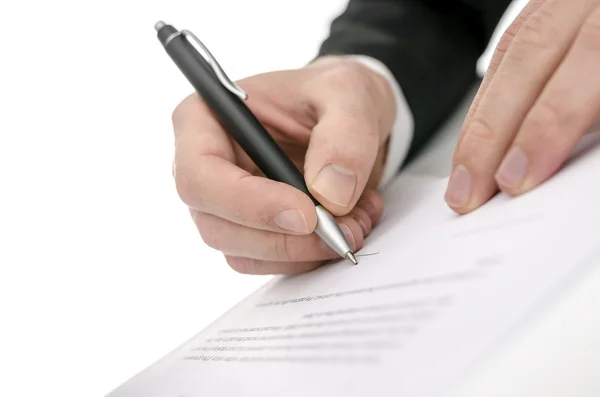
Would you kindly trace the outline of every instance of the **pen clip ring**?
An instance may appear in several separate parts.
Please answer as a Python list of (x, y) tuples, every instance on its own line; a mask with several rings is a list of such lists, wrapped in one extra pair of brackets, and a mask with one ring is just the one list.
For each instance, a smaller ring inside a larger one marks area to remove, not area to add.
[(242, 100), (246, 100), (248, 96), (239, 86), (228, 77), (212, 54), (210, 52), (206, 46), (189, 30), (182, 30), (172, 34), (165, 42), (165, 46), (174, 38), (181, 35), (192, 39), (193, 43), (189, 42), (192, 45), (196, 44), (196, 48), (207, 62), (210, 66), (223, 86)]

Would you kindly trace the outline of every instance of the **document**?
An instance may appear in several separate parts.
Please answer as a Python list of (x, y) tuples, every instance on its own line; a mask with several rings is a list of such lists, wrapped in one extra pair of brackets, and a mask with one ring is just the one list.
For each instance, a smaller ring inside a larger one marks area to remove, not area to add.
[(108, 397), (177, 397), (258, 396), (262, 397), (351, 396), (396, 396), (429, 397), (445, 396), (486, 354), (526, 323), (573, 279), (600, 262), (600, 184), (600, 147), (596, 136), (553, 178), (528, 194), (513, 199), (500, 194), (476, 212), (463, 216), (455, 215), (442, 201), (447, 180), (408, 175), (401, 176), (385, 193), (386, 211), (380, 224), (367, 239), (356, 267), (343, 260), (329, 264), (307, 274), (275, 278), (197, 335), (111, 393)]

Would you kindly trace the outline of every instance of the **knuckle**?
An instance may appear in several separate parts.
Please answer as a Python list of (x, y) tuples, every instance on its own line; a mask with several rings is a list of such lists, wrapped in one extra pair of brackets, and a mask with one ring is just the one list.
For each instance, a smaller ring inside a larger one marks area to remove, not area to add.
[(216, 227), (215, 223), (210, 221), (205, 215), (200, 214), (196, 216), (196, 224), (200, 235), (205, 244), (211, 248), (220, 251), (222, 246), (221, 239), (221, 233), (220, 228)]
[[(514, 38), (514, 33), (507, 31), (501, 36), (501, 37), (495, 49), (495, 57), (496, 57), (501, 54), (505, 54), (509, 48), (511, 43)], [(494, 59), (495, 60), (495, 64), (499, 64), (500, 62)]]
[(492, 142), (497, 139), (497, 134), (490, 122), (486, 119), (480, 116), (473, 119), (467, 129), (466, 133), (466, 137), (465, 141), (475, 144), (487, 144)]
[(176, 126), (180, 124), (186, 118), (189, 113), (191, 105), (195, 98), (195, 94), (191, 94), (180, 102), (175, 108), (172, 113), (171, 117), (173, 125)]
[(496, 52), (505, 53), (509, 49), (510, 45), (514, 39), (520, 28), (526, 20), (526, 17), (520, 14), (509, 26), (501, 36), (496, 47)]
[(531, 0), (529, 4), (521, 11), (501, 36), (496, 48), (496, 53), (505, 54), (509, 49), (514, 39), (521, 28), (529, 19), (533, 12), (538, 9), (539, 5), (547, 0)]
[(375, 191), (371, 190), (366, 190), (363, 195), (357, 204), (365, 208), (370, 218), (375, 218), (379, 216), (382, 212), (384, 205), (384, 200), (382, 196)]
[(527, 117), (526, 126), (530, 133), (542, 133), (553, 129), (562, 124), (562, 121), (565, 117), (562, 112), (557, 107), (550, 103), (546, 102), (542, 102), (533, 108)]
[(288, 261), (290, 262), (294, 260), (291, 254), (294, 250), (292, 249), (293, 245), (289, 241), (290, 239), (288, 235), (284, 234), (277, 234), (274, 240), (274, 248), (277, 258), (283, 261)]
[(360, 94), (353, 97), (357, 98), (361, 98), (361, 102), (363, 106), (367, 104), (371, 105), (381, 102), (378, 98), (380, 99), (382, 90), (378, 82), (383, 79), (378, 79), (377, 75), (365, 66), (355, 61), (348, 61), (339, 63), (323, 72), (323, 77), (328, 87), (342, 94), (349, 92)]
[(304, 97), (298, 97), (293, 100), (293, 109), (295, 109), (299, 121), (303, 122), (302, 124), (309, 129), (311, 129), (316, 125), (318, 121), (318, 111), (316, 106), (314, 102)]
[(238, 273), (243, 274), (256, 274), (257, 264), (255, 260), (248, 258), (242, 258), (227, 256), (225, 256), (226, 261), (230, 268)]
[(366, 75), (361, 65), (355, 62), (341, 62), (332, 67), (325, 72), (325, 75), (330, 83), (351, 88), (354, 83), (361, 84), (366, 83)]
[[(367, 235), (372, 229), (373, 225), (370, 217), (366, 210), (359, 207), (355, 207), (349, 215), (351, 218), (355, 220), (360, 227), (363, 233), (363, 236)], [(366, 229), (363, 228), (363, 224)]]
[(457, 145), (453, 158), (453, 163), (466, 164), (472, 164), (485, 163), (486, 159), (485, 157), (489, 152), (489, 148), (496, 146), (497, 134), (488, 121), (480, 116), (475, 116), (466, 127)]
[(187, 171), (183, 169), (178, 168), (175, 174), (175, 185), (177, 193), (182, 202), (191, 207), (196, 208), (202, 208), (201, 200), (194, 186), (192, 179)]
[(244, 200), (237, 200), (230, 209), (231, 211), (231, 220), (234, 222), (242, 225), (251, 226), (248, 221), (248, 217), (246, 216), (246, 212), (244, 208)]
[(568, 145), (570, 138), (569, 134), (562, 133), (565, 131), (572, 131), (571, 126), (577, 125), (580, 116), (571, 108), (545, 102), (534, 107), (526, 119), (523, 126), (524, 133), (528, 141), (537, 146), (544, 146), (546, 151), (550, 153), (560, 152), (560, 149)]
[[(329, 90), (336, 93), (344, 103), (344, 126), (354, 131), (379, 137), (379, 118), (384, 111), (384, 104), (393, 103), (390, 99), (392, 94), (385, 79), (365, 66), (355, 61), (344, 61), (324, 70), (315, 87), (319, 91), (325, 87)], [(353, 95), (345, 95), (350, 92)]]
[[(231, 220), (235, 222), (249, 227), (262, 229), (271, 223), (270, 208), (265, 205), (256, 205), (264, 201), (257, 197), (255, 198), (247, 195), (243, 196), (238, 194), (235, 199), (230, 201), (231, 209), (230, 207)], [(247, 180), (250, 181), (251, 175), (245, 175), (238, 180), (238, 185), (243, 183)]]
[(268, 215), (269, 209), (265, 209), (263, 210), (259, 210), (252, 219), (245, 218), (247, 223), (251, 227), (261, 229), (266, 229), (270, 227), (274, 223), (274, 216)]
[(534, 13), (527, 18), (522, 24), (512, 40), (514, 44), (515, 52), (512, 54), (519, 57), (525, 55), (533, 49), (539, 51), (547, 49), (556, 42), (557, 35), (560, 33), (560, 26), (557, 22), (556, 17), (552, 11), (550, 6), (546, 7), (542, 6)]

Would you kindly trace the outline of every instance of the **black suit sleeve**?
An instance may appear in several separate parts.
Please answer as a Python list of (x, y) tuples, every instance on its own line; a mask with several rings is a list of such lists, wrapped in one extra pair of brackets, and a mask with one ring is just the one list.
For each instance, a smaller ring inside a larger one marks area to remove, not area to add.
[(413, 114), (415, 124), (414, 139), (407, 158), (408, 163), (455, 108), (457, 104), (476, 80), (476, 62), (485, 49), (496, 26), (511, 0), (350, 0), (344, 12), (331, 22), (330, 34), (320, 47), (319, 56), (349, 54), (368, 55), (381, 61), (389, 68), (401, 87)]

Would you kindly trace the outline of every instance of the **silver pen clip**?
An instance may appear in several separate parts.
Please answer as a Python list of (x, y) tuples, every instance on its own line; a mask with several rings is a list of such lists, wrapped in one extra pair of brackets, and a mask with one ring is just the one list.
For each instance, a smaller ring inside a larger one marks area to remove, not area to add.
[(248, 96), (240, 87), (227, 76), (217, 61), (204, 44), (189, 30), (181, 30), (170, 35), (165, 41), (165, 48), (171, 40), (181, 35), (191, 38), (193, 42), (187, 41), (197, 49), (203, 57), (209, 64), (219, 80), (227, 89), (242, 100), (246, 100)]

